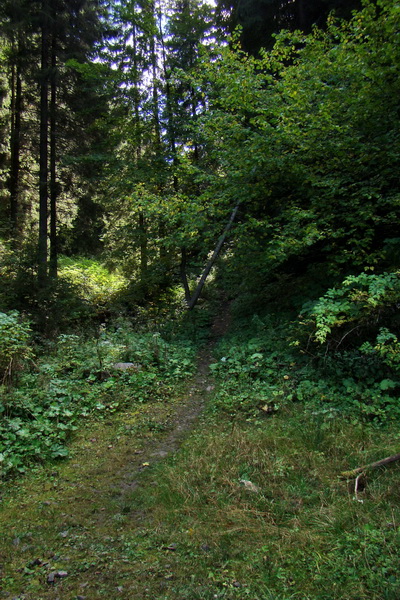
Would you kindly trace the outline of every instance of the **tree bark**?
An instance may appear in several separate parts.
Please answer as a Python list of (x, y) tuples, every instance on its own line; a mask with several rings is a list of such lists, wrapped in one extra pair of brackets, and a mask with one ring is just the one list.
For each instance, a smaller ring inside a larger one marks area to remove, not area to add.
[(42, 0), (42, 11), (41, 46), (40, 96), (40, 117), (39, 164), (39, 229), (38, 252), (38, 280), (40, 288), (45, 285), (47, 278), (47, 255), (48, 215), (48, 132), (49, 114), (48, 97), (49, 55), (48, 44), (49, 40), (48, 21), (48, 8), (46, 0)]
[(191, 295), (186, 272), (186, 266), (187, 262), (186, 249), (182, 247), (181, 252), (180, 275), (185, 294), (185, 300), (188, 305), (189, 305), (191, 297)]
[(207, 278), (219, 254), (222, 247), (235, 219), (240, 206), (241, 202), (238, 202), (231, 214), (228, 222), (221, 237), (220, 237), (216, 247), (203, 272), (195, 291), (187, 303), (188, 305), (188, 309), (192, 310), (196, 304), (199, 298)]
[(11, 232), (14, 238), (18, 233), (18, 204), (20, 172), (21, 131), (22, 95), (22, 84), (20, 71), (20, 67), (17, 60), (17, 64), (12, 66), (12, 94), (11, 109), (12, 113), (11, 118), (11, 133), (10, 146), (11, 150), (10, 173), (9, 181), (10, 203), (10, 210)]
[(56, 143), (57, 129), (56, 111), (57, 99), (57, 53), (55, 33), (53, 32), (52, 36), (51, 55), (51, 76), (50, 115), (50, 251), (49, 274), (54, 280), (57, 276), (58, 262), (57, 216), (57, 204), (58, 196), (57, 173), (56, 161), (57, 151)]
[(400, 453), (398, 454), (392, 455), (388, 457), (378, 461), (357, 468), (350, 471), (342, 472), (340, 476), (343, 478), (348, 479), (355, 478), (359, 474), (364, 472), (364, 471), (386, 465), (396, 461), (400, 460)]

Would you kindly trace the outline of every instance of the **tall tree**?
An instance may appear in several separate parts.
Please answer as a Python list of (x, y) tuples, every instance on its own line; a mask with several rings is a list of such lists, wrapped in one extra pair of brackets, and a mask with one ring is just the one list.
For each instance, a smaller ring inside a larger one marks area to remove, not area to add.
[(48, 158), (49, 154), (48, 143), (49, 109), (49, 76), (50, 72), (49, 65), (50, 18), (50, 8), (48, 0), (42, 0), (41, 5), (40, 23), (41, 35), (41, 52), (40, 75), (39, 86), (40, 84), (40, 129), (39, 152), (39, 225), (38, 248), (38, 280), (41, 287), (45, 285), (47, 277), (48, 257), (48, 183)]
[(306, 33), (310, 32), (313, 25), (323, 28), (325, 26), (328, 14), (332, 11), (340, 18), (349, 18), (353, 10), (361, 8), (362, 0), (238, 0), (234, 3), (229, 4), (226, 0), (220, 0), (217, 4), (217, 9), (220, 15), (225, 15), (225, 21), (229, 26), (231, 31), (239, 24), (242, 28), (242, 34), (241, 38), (243, 47), (248, 53), (257, 54), (261, 48), (271, 48), (274, 42), (273, 35), (284, 29), (291, 31), (298, 29)]

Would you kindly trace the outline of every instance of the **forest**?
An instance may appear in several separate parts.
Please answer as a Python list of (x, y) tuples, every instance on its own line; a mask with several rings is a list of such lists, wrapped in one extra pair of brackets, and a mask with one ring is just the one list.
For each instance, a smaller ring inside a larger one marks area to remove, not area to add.
[(0, 19), (0, 598), (19, 600), (71, 599), (246, 600), (397, 600), (400, 596), (399, 562), (400, 406), (400, 0), (1, 0)]

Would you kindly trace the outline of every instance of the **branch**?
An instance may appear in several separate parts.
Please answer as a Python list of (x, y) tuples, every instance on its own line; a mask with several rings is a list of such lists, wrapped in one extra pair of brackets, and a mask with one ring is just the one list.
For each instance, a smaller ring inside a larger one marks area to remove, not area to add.
[(388, 457), (373, 463), (368, 464), (357, 468), (350, 471), (342, 472), (340, 475), (341, 478), (349, 479), (356, 478), (358, 474), (362, 473), (367, 470), (380, 467), (396, 461), (400, 460), (400, 453), (396, 454)]

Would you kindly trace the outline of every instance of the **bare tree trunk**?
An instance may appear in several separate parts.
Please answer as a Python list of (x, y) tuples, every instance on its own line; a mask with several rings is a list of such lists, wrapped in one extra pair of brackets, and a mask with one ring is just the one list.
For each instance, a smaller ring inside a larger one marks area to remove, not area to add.
[(48, 6), (46, 0), (42, 0), (42, 14), (43, 21), (41, 35), (41, 61), (40, 84), (40, 133), (39, 150), (40, 154), (39, 163), (39, 229), (38, 252), (38, 280), (41, 287), (45, 285), (47, 278), (47, 245), (48, 223), (48, 126), (49, 119), (48, 100), (48, 81), (49, 61), (48, 40), (49, 42), (48, 21)]
[[(20, 171), (21, 133), (22, 95), (22, 85), (19, 60), (17, 56), (16, 63), (12, 65), (11, 84), (11, 124), (10, 147), (11, 154), (9, 183), (10, 203), (10, 211), (11, 233), (15, 239), (18, 234), (19, 191)], [(15, 50), (19, 53), (19, 47)]]
[(144, 215), (141, 210), (139, 213), (139, 225), (140, 247), (140, 277), (143, 282), (145, 282), (147, 273), (148, 263), (148, 245), (147, 234), (146, 223)]
[(193, 309), (197, 302), (199, 298), (207, 278), (217, 258), (236, 217), (241, 202), (238, 202), (231, 214), (228, 222), (221, 237), (220, 237), (216, 247), (205, 268), (197, 286), (193, 294), (187, 303), (189, 310)]
[(182, 247), (181, 252), (180, 275), (185, 294), (185, 299), (188, 305), (189, 305), (191, 297), (190, 289), (188, 283), (186, 268), (187, 260), (186, 249)]
[(56, 177), (56, 124), (57, 82), (57, 74), (56, 43), (55, 34), (53, 31), (51, 50), (51, 86), (50, 109), (50, 249), (49, 276), (55, 279), (57, 277), (58, 263), (58, 250), (57, 227), (57, 209), (58, 189)]

